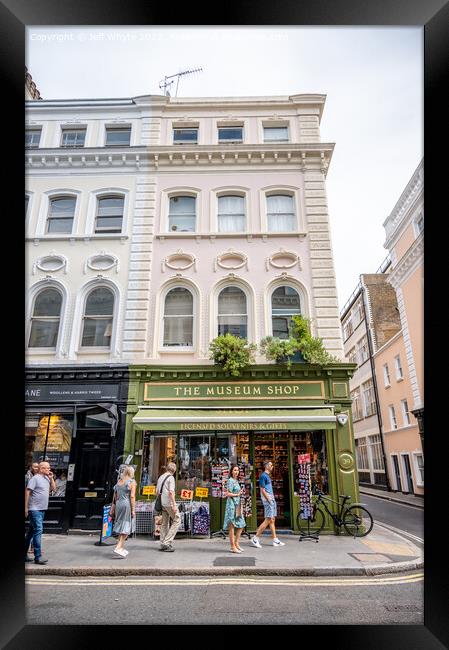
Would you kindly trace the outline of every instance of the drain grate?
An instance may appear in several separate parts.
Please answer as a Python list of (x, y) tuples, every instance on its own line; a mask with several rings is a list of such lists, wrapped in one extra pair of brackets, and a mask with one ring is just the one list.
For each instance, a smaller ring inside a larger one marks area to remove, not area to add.
[(213, 566), (221, 566), (230, 567), (234, 566), (247, 567), (255, 566), (256, 561), (256, 557), (235, 557), (221, 556), (223, 557), (218, 557), (213, 561)]
[(410, 604), (406, 604), (404, 605), (384, 605), (384, 608), (388, 611), (403, 611), (420, 612), (421, 608), (415, 605)]

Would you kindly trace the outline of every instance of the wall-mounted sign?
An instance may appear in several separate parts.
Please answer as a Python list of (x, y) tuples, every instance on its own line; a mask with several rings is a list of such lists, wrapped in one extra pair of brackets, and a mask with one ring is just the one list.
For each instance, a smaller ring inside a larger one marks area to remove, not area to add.
[(116, 400), (119, 396), (120, 384), (89, 384), (85, 385), (79, 384), (66, 384), (62, 382), (58, 384), (42, 384), (36, 385), (26, 384), (25, 389), (25, 400), (29, 402), (51, 402), (74, 401), (83, 401), (87, 400), (91, 401)]
[(273, 382), (269, 381), (251, 382), (219, 382), (215, 383), (205, 382), (201, 383), (189, 382), (177, 383), (173, 382), (159, 383), (144, 383), (144, 401), (202, 400), (219, 400), (276, 399), (292, 399), (296, 400), (307, 399), (325, 399), (324, 383), (321, 379), (314, 381), (285, 381)]
[(208, 496), (208, 492), (209, 492), (208, 488), (197, 487), (195, 491), (195, 496), (203, 498), (207, 498)]
[(97, 492), (85, 492), (84, 497), (88, 498), (92, 498), (97, 497)]
[(192, 500), (193, 498), (193, 490), (182, 489), (181, 492), (180, 497), (181, 495), (181, 499)]
[(68, 466), (67, 477), (67, 481), (73, 481), (74, 476), (75, 464), (69, 464)]
[(144, 486), (142, 489), (142, 495), (155, 495), (156, 493), (156, 486), (154, 485), (150, 485), (148, 486)]

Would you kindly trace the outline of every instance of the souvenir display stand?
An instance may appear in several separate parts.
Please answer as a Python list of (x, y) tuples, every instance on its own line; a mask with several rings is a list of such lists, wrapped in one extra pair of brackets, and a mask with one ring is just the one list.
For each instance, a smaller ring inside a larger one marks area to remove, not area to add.
[[(186, 534), (190, 536), (209, 536), (210, 518), (209, 502), (205, 501), (176, 500), (181, 516), (181, 524), (178, 531)], [(155, 538), (159, 536), (159, 526), (155, 523), (154, 506), (154, 501), (142, 501), (136, 501), (136, 528), (134, 533), (134, 537), (138, 534), (144, 534), (153, 536)]]
[(299, 541), (301, 542), (304, 539), (314, 539), (317, 543), (319, 540), (319, 533), (310, 533), (310, 525), (313, 509), (311, 498), (311, 471), (310, 454), (299, 454), (298, 457), (299, 493), (300, 501), (300, 518), (307, 520), (307, 533), (300, 531)]

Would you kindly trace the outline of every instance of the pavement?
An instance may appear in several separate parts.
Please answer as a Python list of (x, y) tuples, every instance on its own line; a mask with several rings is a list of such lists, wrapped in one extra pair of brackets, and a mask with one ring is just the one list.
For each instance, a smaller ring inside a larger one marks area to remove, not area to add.
[(359, 491), (361, 495), (365, 494), (371, 496), (390, 501), (416, 507), (424, 510), (424, 497), (422, 497), (410, 494), (404, 494), (401, 492), (395, 492), (359, 486)]
[(261, 539), (262, 549), (255, 548), (247, 537), (241, 537), (241, 546), (245, 551), (239, 555), (229, 552), (229, 540), (221, 538), (191, 537), (179, 532), (174, 543), (175, 553), (161, 552), (159, 541), (148, 535), (138, 535), (127, 540), (126, 545), (129, 554), (125, 559), (115, 555), (112, 550), (116, 542), (114, 538), (107, 538), (100, 547), (95, 545), (100, 534), (70, 535), (44, 534), (42, 540), (43, 557), (49, 560), (47, 566), (25, 563), (25, 574), (30, 575), (96, 576), (163, 575), (243, 575), (334, 576), (373, 575), (402, 572), (422, 568), (424, 564), (423, 550), (405, 537), (375, 523), (369, 536), (355, 539), (346, 535), (321, 535), (318, 542), (312, 539), (299, 540), (299, 535), (277, 533), (286, 546), (272, 547), (270, 534), (264, 534)]

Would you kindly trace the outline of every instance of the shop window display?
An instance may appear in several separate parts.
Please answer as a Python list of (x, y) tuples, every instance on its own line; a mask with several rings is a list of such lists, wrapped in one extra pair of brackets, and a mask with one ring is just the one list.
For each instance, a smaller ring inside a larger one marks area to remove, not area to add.
[(144, 431), (142, 465), (142, 470), (140, 487), (142, 488), (147, 485), (156, 485), (159, 476), (166, 471), (166, 466), (169, 462), (173, 462), (177, 463), (177, 435), (156, 435)]
[(73, 416), (69, 414), (55, 413), (47, 414), (39, 413), (26, 414), (25, 425), (25, 472), (33, 462), (48, 461), (55, 476), (56, 490), (51, 496), (58, 497), (65, 497), (66, 485), (73, 427)]
[(298, 496), (300, 491), (299, 480), (299, 469), (298, 456), (304, 454), (310, 454), (310, 473), (312, 493), (316, 487), (325, 494), (329, 494), (329, 477), (326, 446), (326, 439), (324, 431), (314, 431), (310, 432), (300, 432), (292, 434), (291, 443), (292, 458), (293, 464), (294, 491), (295, 496)]
[(211, 487), (211, 464), (212, 460), (214, 435), (179, 435), (179, 442), (178, 465), (178, 490), (186, 489), (193, 490), (197, 487)]

